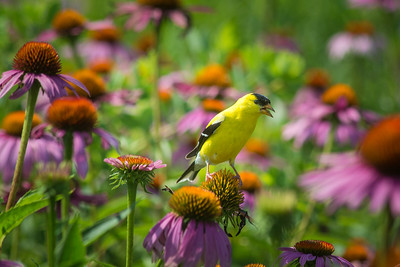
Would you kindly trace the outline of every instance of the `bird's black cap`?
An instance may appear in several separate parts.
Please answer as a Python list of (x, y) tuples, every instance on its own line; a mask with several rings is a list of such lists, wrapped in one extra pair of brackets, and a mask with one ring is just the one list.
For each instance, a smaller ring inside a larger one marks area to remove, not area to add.
[(253, 93), (253, 94), (257, 99), (253, 102), (260, 106), (265, 106), (271, 103), (271, 101), (266, 97), (262, 95), (257, 93)]

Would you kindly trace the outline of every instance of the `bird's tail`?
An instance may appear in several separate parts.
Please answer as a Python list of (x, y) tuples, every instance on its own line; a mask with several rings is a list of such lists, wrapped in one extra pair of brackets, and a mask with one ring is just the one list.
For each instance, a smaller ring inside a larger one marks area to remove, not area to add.
[(194, 169), (195, 165), (195, 162), (192, 162), (192, 163), (185, 171), (180, 177), (177, 181), (177, 183), (185, 179), (185, 180), (188, 179), (188, 180), (193, 181), (196, 177), (197, 174), (200, 170), (201, 169), (197, 170)]

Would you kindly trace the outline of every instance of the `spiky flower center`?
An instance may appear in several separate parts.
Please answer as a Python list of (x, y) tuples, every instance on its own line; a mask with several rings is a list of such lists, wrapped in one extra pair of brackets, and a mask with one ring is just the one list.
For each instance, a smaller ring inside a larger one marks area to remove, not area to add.
[(217, 64), (211, 64), (200, 70), (195, 79), (195, 84), (202, 86), (215, 86), (222, 87), (222, 88), (230, 86), (230, 79), (226, 69), (221, 65)]
[(269, 147), (267, 143), (262, 140), (254, 138), (250, 138), (245, 145), (246, 150), (248, 150), (248, 151), (264, 157), (269, 155)]
[(214, 193), (219, 199), (222, 207), (222, 211), (224, 215), (231, 216), (240, 209), (240, 205), (243, 203), (244, 199), (243, 193), (239, 190), (239, 181), (232, 172), (225, 170), (221, 170), (214, 173), (212, 179), (209, 179), (202, 183), (201, 187)]
[(344, 98), (346, 99), (348, 104), (353, 106), (357, 104), (357, 97), (353, 89), (349, 86), (345, 84), (337, 84), (332, 86), (325, 91), (322, 96), (322, 101), (327, 104), (334, 105), (340, 98)]
[(243, 171), (239, 173), (242, 181), (242, 185), (241, 189), (248, 192), (253, 193), (261, 189), (261, 182), (256, 173), (247, 171)]
[[(25, 117), (25, 112), (23, 111), (16, 111), (7, 115), (3, 120), (2, 124), (2, 128), (7, 134), (15, 136), (21, 136)], [(32, 128), (33, 128), (39, 125), (42, 121), (38, 114), (34, 114), (32, 122)]]
[(90, 69), (95, 72), (101, 74), (105, 74), (110, 73), (112, 69), (114, 64), (113, 61), (112, 61), (108, 59), (100, 59), (90, 63)]
[(179, 0), (137, 0), (141, 5), (145, 5), (162, 8), (177, 8), (181, 6), (181, 1)]
[(356, 240), (358, 241), (355, 241), (347, 247), (343, 256), (345, 259), (351, 262), (354, 261), (364, 261), (368, 259), (368, 249), (365, 244), (360, 240)]
[(185, 186), (174, 192), (169, 202), (170, 207), (180, 216), (198, 221), (210, 221), (214, 220), (221, 215), (221, 206), (220, 201), (214, 193), (204, 189), (198, 187), (190, 186)]
[(95, 126), (98, 117), (97, 112), (95, 107), (91, 101), (85, 98), (69, 97), (62, 98), (56, 99), (48, 109), (47, 118), (50, 123), (57, 128), (65, 130), (80, 131), (92, 131)]
[(362, 157), (366, 162), (385, 174), (389, 174), (400, 175), (400, 166), (399, 162), (400, 156), (400, 115), (398, 114), (383, 120), (372, 128), (369, 131), (362, 142), (360, 148), (360, 152)]
[(74, 10), (70, 9), (65, 9), (65, 10), (58, 12), (55, 16), (52, 22), (52, 25), (56, 32), (60, 34), (61, 35), (75, 35), (77, 34), (72, 31), (76, 30), (80, 31), (83, 27), (85, 23), (85, 19), (81, 14)]
[(318, 240), (305, 240), (303, 241), (297, 242), (294, 247), (295, 247), (297, 251), (307, 254), (311, 254), (315, 256), (327, 256), (331, 255), (334, 251), (335, 250), (333, 245), (327, 242)]
[(330, 82), (330, 77), (328, 73), (324, 70), (320, 69), (310, 69), (306, 74), (306, 82), (305, 80), (306, 85), (316, 89), (319, 89), (324, 88), (328, 86)]
[(14, 58), (13, 64), (13, 68), (19, 70), (29, 73), (51, 75), (55, 75), (61, 72), (61, 64), (59, 56), (55, 49), (49, 44), (44, 42), (28, 42), (19, 50)]
[(128, 164), (127, 168), (130, 169), (134, 166), (145, 165), (145, 166), (149, 165), (154, 162), (153, 161), (147, 157), (135, 155), (122, 155), (124, 156), (119, 156), (118, 158), (122, 163), (127, 164)]
[(120, 41), (121, 33), (116, 27), (115, 27), (109, 27), (101, 29), (100, 29), (93, 31), (91, 31), (91, 38), (97, 41), (110, 42), (110, 43), (117, 42), (119, 39)]
[(202, 104), (203, 108), (205, 111), (216, 112), (218, 113), (222, 111), (226, 108), (225, 104), (222, 100), (214, 99), (206, 99), (202, 101)]
[(354, 35), (373, 35), (374, 33), (374, 27), (370, 22), (366, 21), (359, 21), (357, 22), (352, 22), (348, 23), (346, 27), (346, 31)]
[(265, 267), (265, 265), (261, 264), (248, 264), (243, 267)]
[[(73, 74), (73, 77), (85, 85), (90, 94), (90, 98), (89, 96), (86, 91), (85, 91), (78, 86), (74, 84), (70, 83), (74, 88), (78, 94), (80, 96), (93, 99), (106, 93), (106, 86), (104, 81), (102, 77), (100, 76), (95, 72), (89, 69), (83, 69), (78, 71)], [(74, 95), (74, 94), (70, 89), (67, 90), (69, 95)]]

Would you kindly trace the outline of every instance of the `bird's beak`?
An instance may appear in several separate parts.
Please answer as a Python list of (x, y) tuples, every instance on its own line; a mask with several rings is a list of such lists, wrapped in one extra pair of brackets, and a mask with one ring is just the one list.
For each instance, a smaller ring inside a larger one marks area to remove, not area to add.
[(273, 117), (271, 113), (271, 111), (275, 112), (275, 111), (270, 104), (268, 104), (264, 106), (260, 109), (260, 112), (268, 116)]

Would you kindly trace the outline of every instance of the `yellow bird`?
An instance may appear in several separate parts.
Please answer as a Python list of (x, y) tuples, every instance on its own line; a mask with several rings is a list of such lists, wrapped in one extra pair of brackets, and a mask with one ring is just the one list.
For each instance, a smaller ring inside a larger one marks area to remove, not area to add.
[(234, 169), (237, 178), (241, 181), (238, 173), (234, 166), (235, 159), (255, 129), (258, 117), (262, 114), (273, 117), (270, 111), (274, 111), (268, 98), (262, 95), (255, 93), (250, 93), (237, 100), (235, 104), (216, 115), (209, 123), (200, 136), (196, 147), (186, 155), (186, 159), (196, 157), (194, 161), (177, 181), (186, 180), (194, 180), (198, 172), (203, 168), (207, 166), (207, 170), (206, 179), (211, 178), (209, 171), (209, 165), (215, 165), (224, 162), (229, 161), (230, 166)]

